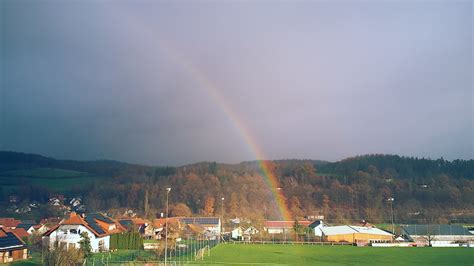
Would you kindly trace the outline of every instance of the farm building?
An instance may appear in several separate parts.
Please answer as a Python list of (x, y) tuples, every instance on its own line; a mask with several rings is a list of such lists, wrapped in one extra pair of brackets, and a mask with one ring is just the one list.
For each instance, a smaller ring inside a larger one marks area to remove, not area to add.
[(344, 225), (342, 226), (325, 226), (321, 228), (323, 240), (333, 242), (347, 242), (360, 245), (366, 245), (370, 243), (378, 243), (391, 242), (393, 238), (392, 234), (377, 228), (371, 227), (352, 226), (348, 225)]
[[(270, 234), (278, 234), (289, 233), (294, 232), (293, 228), (295, 221), (265, 221), (264, 229)], [(308, 221), (304, 220), (305, 221), (298, 221), (299, 224), (302, 225), (306, 227), (310, 225), (312, 221)]]
[(253, 226), (249, 226), (247, 227), (243, 226), (239, 226), (231, 231), (231, 237), (234, 239), (239, 240), (250, 241), (253, 235), (255, 235), (259, 233), (259, 230)]
[(309, 225), (307, 226), (314, 230), (313, 231), (315, 236), (322, 237), (322, 232), (321, 228), (325, 226), (326, 226), (323, 221), (318, 220), (313, 222)]
[(15, 233), (11, 232), (7, 232), (0, 228), (0, 264), (13, 262), (18, 260), (27, 259), (27, 255), (28, 253), (27, 248), (25, 244)]
[(185, 225), (192, 224), (198, 224), (205, 228), (207, 230), (217, 235), (221, 234), (221, 222), (220, 218), (216, 217), (177, 217), (179, 220), (179, 222)]
[(53, 250), (56, 246), (68, 248), (79, 248), (79, 242), (82, 238), (80, 234), (84, 232), (87, 234), (90, 239), (93, 252), (105, 251), (109, 250), (110, 238), (110, 234), (120, 233), (126, 230), (119, 223), (104, 215), (97, 213), (87, 215), (85, 218), (73, 212), (67, 220), (65, 220), (47, 232), (43, 237), (43, 244)]
[(408, 239), (415, 242), (419, 246), (457, 246), (471, 244), (469, 245), (474, 245), (474, 235), (468, 229), (458, 225), (432, 224), (425, 224), (421, 225), (407, 225), (401, 226), (402, 230), (402, 234)]

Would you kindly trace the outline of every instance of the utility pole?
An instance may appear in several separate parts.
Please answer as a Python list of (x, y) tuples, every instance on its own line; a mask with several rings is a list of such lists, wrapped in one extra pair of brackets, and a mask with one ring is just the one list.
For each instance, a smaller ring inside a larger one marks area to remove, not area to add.
[(166, 194), (166, 209), (165, 226), (165, 266), (167, 265), (167, 251), (168, 233), (168, 224), (169, 206), (169, 194), (171, 190), (171, 188), (169, 187), (167, 188), (166, 189), (167, 193)]

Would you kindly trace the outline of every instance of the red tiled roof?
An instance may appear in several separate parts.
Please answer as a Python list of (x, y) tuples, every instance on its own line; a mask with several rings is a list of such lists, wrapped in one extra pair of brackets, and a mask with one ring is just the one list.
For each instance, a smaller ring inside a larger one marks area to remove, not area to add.
[(0, 218), (0, 225), (3, 225), (3, 227), (14, 227), (18, 226), (21, 222), (20, 220), (17, 220), (13, 218)]
[(14, 228), (16, 229), (3, 228), (5, 232), (11, 232), (13, 233), (21, 239), (28, 237), (29, 237), (29, 235), (27, 231), (23, 228)]
[[(166, 220), (165, 218), (158, 218), (160, 219), (155, 219), (153, 222), (154, 227), (157, 228), (164, 227)], [(173, 224), (179, 224), (179, 219), (175, 217), (171, 217), (173, 218), (168, 218), (168, 223)]]
[(101, 233), (94, 229), (93, 228), (86, 220), (79, 215), (78, 215), (74, 212), (70, 213), (70, 217), (58, 225), (53, 227), (43, 235), (47, 236), (49, 235), (53, 232), (61, 225), (82, 225), (87, 228), (95, 235), (100, 237), (111, 234), (118, 233), (125, 231), (125, 228), (117, 222), (113, 220), (109, 218), (112, 222), (113, 221), (116, 226), (116, 228), (112, 230), (109, 230), (109, 223), (95, 219), (94, 220), (97, 224), (97, 225), (105, 232)]
[[(268, 228), (292, 228), (294, 225), (294, 221), (265, 221), (265, 227)], [(307, 221), (305, 220), (303, 221), (298, 221), (299, 224), (305, 226), (309, 226), (307, 225), (311, 224), (311, 221)]]
[(83, 218), (79, 215), (75, 214), (77, 213), (72, 212), (69, 218), (62, 222), (62, 224), (69, 225), (86, 225), (86, 223)]

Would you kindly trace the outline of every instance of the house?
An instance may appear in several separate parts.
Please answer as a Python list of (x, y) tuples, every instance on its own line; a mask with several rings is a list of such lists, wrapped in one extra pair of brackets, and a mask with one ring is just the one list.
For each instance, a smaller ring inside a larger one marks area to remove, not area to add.
[(72, 198), (69, 202), (70, 205), (74, 207), (80, 206), (81, 204), (81, 198)]
[[(269, 234), (278, 234), (289, 233), (294, 232), (294, 229), (293, 229), (295, 221), (265, 221), (264, 228)], [(304, 220), (302, 221), (298, 221), (298, 224), (302, 225), (306, 227), (310, 225), (312, 221), (308, 221)]]
[(182, 236), (189, 239), (190, 238), (199, 239), (206, 235), (207, 230), (201, 225), (197, 224), (187, 224), (186, 226), (185, 224), (182, 234)]
[(167, 219), (163, 218), (155, 219), (153, 222), (154, 238), (157, 239), (161, 239), (165, 234), (165, 230), (166, 224), (167, 222), (170, 229), (170, 231), (177, 231), (181, 230), (184, 226), (185, 225), (181, 224), (179, 218), (175, 217), (172, 217)]
[(126, 229), (116, 221), (102, 214), (98, 213), (90, 214), (84, 217), (80, 216), (73, 212), (71, 213), (69, 218), (63, 221), (58, 225), (54, 227), (44, 234), (43, 239), (43, 245), (53, 249), (57, 246), (67, 248), (79, 248), (79, 243), (82, 238), (80, 234), (84, 232), (87, 234), (91, 242), (92, 251), (95, 252), (105, 251), (109, 250), (110, 240), (110, 235), (123, 232)]
[(35, 221), (31, 220), (24, 220), (16, 227), (18, 228), (22, 228), (26, 230), (30, 235), (34, 229), (33, 227), (38, 224)]
[(325, 226), (321, 227), (322, 234), (322, 238), (324, 241), (335, 242), (346, 242), (355, 244), (360, 245), (367, 245), (371, 243), (383, 243), (390, 242), (394, 239), (392, 234), (377, 228), (373, 227), (354, 226), (348, 225), (343, 225), (341, 226)]
[(0, 227), (0, 264), (13, 262), (18, 260), (27, 259), (28, 253), (27, 247), (23, 241), (17, 236), (12, 232), (6, 232)]
[(27, 231), (30, 234), (36, 234), (34, 233), (41, 235), (48, 231), (49, 229), (46, 225), (42, 224), (38, 224), (36, 225), (35, 225)]
[(325, 226), (326, 226), (322, 220), (317, 220), (319, 221), (315, 221), (308, 225), (309, 228), (313, 229), (314, 235), (320, 237), (322, 237), (322, 232), (321, 228)]
[(30, 235), (35, 233), (40, 234), (44, 234), (48, 229), (45, 225), (41, 224), (37, 224), (35, 221), (29, 220), (24, 220), (16, 227), (25, 229), (28, 234)]
[(13, 218), (0, 218), (0, 228), (9, 228), (14, 229), (22, 222), (19, 220), (17, 220)]
[(231, 231), (231, 238), (238, 240), (249, 241), (251, 240), (252, 236), (258, 234), (260, 231), (256, 228), (253, 226), (243, 227), (245, 226), (240, 226)]
[(147, 239), (152, 239), (154, 235), (154, 230), (153, 225), (149, 220), (140, 218), (126, 218), (122, 219), (119, 219), (119, 223), (125, 228), (130, 231), (134, 229), (138, 231), (142, 237), (146, 238)]
[(216, 235), (219, 235), (221, 232), (221, 221), (219, 217), (177, 217), (181, 223), (185, 225), (192, 224), (198, 224), (202, 226), (207, 230), (211, 232)]
[(436, 224), (423, 224), (419, 225), (405, 225), (401, 226), (403, 236), (411, 241), (413, 241), (419, 246), (443, 246), (447, 247), (452, 246), (457, 246), (470, 244), (470, 245), (474, 244), (474, 235), (468, 229), (458, 225)]

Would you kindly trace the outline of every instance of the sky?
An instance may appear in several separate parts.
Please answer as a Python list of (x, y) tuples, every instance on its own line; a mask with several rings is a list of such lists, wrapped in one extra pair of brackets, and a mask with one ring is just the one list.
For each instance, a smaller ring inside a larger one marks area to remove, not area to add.
[(156, 165), (179, 165), (202, 161), (234, 163), (257, 159), (319, 159), (333, 161), (360, 154), (386, 153), (421, 157), (453, 159), (474, 159), (473, 32), (473, 1), (467, 1), (304, 1), (293, 3), (285, 1), (76, 1), (18, 1), (2, 0), (0, 7), (0, 149), (40, 154), (57, 158), (85, 160), (108, 159)]

